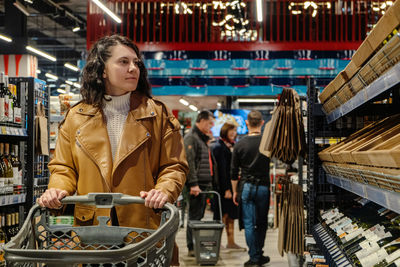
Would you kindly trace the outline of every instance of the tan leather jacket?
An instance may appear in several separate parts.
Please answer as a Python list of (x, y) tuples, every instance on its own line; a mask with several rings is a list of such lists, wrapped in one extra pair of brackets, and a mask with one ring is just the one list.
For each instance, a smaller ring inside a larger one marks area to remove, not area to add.
[[(164, 104), (159, 101), (132, 92), (131, 99), (131, 109), (127, 118), (113, 164), (111, 149), (106, 125), (101, 111), (93, 106), (81, 103), (72, 108), (68, 113), (59, 131), (54, 158), (49, 164), (51, 174), (48, 187), (64, 189), (71, 195), (75, 194), (82, 195), (92, 192), (118, 192), (135, 196), (139, 196), (139, 191), (148, 191), (154, 188), (161, 190), (168, 195), (168, 201), (172, 203), (176, 200), (185, 182), (188, 169), (178, 120), (167, 109)], [(158, 228), (160, 216), (142, 205), (134, 204), (116, 207), (119, 224), (125, 226), (148, 228)], [(90, 206), (76, 205), (75, 210), (75, 224), (80, 225), (89, 225), (98, 223), (93, 216), (110, 216), (110, 209), (98, 209)]]

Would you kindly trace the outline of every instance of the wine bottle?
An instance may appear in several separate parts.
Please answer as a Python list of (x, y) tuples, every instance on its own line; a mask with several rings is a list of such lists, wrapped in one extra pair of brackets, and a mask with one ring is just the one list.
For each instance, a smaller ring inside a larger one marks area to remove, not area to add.
[(4, 181), (6, 190), (6, 194), (12, 194), (13, 192), (13, 184), (12, 184), (14, 176), (13, 170), (11, 162), (9, 152), (10, 154), (10, 144), (6, 143), (5, 142), (4, 147), (3, 161), (6, 166), (6, 177), (5, 175), (6, 180)]
[(4, 91), (5, 85), (5, 77), (4, 72), (0, 72), (0, 122), (4, 122), (5, 120), (5, 109), (4, 111), (5, 105), (5, 89)]
[(355, 263), (358, 266), (373, 266), (386, 259), (392, 259), (392, 261), (396, 259), (400, 256), (400, 239), (396, 239), (388, 244), (381, 248), (377, 251), (361, 259)]

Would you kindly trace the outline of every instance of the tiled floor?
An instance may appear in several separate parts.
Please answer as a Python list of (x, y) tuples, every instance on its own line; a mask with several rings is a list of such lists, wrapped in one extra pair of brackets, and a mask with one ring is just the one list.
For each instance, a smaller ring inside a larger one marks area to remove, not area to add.
[[(288, 267), (288, 262), (286, 256), (282, 257), (279, 254), (277, 248), (278, 233), (278, 229), (268, 229), (264, 250), (264, 255), (268, 255), (271, 259), (270, 263), (269, 263), (264, 266), (279, 267)], [(243, 263), (249, 259), (247, 251), (240, 251), (234, 250), (224, 249), (220, 251), (220, 258), (215, 266), (243, 266)], [(180, 255), (180, 266), (190, 267), (195, 266), (200, 266), (197, 265), (194, 257), (188, 257), (188, 252), (186, 246), (186, 228), (180, 228), (177, 234), (176, 241), (179, 247)], [(235, 239), (236, 243), (243, 247), (247, 247), (245, 241), (244, 235), (244, 231), (239, 231), (237, 221), (235, 221)], [(221, 242), (224, 247), (226, 244), (226, 233), (224, 229)], [(206, 217), (210, 216), (209, 212)]]

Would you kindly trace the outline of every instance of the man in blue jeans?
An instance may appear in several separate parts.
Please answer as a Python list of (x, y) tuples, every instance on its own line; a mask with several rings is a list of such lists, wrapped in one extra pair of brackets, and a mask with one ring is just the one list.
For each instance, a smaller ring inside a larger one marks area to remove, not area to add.
[[(256, 266), (262, 266), (270, 261), (269, 257), (263, 255), (263, 248), (267, 230), (270, 192), (270, 188), (269, 167), (270, 159), (259, 152), (259, 147), (261, 140), (261, 128), (264, 122), (262, 118), (262, 114), (258, 111), (251, 111), (248, 115), (246, 122), (249, 131), (248, 135), (242, 138), (234, 147), (231, 164), (232, 175), (231, 178), (233, 193), (233, 200), (236, 205), (240, 204), (241, 216), (241, 230), (244, 226), (245, 232), (245, 237), (248, 248), (250, 259), (243, 264), (247, 267)], [(239, 182), (239, 171), (241, 177)]]

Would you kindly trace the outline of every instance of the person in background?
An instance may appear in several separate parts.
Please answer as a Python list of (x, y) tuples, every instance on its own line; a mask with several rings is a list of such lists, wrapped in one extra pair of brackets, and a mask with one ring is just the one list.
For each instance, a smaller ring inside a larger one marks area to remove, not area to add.
[[(226, 248), (233, 249), (245, 249), (234, 242), (234, 220), (238, 218), (238, 208), (233, 202), (232, 197), (233, 195), (231, 181), (231, 160), (233, 148), (237, 134), (237, 127), (231, 123), (224, 123), (220, 131), (220, 138), (212, 147), (212, 152), (216, 162), (219, 182), (218, 181), (219, 188), (217, 190), (221, 196), (222, 216), (222, 220), (225, 225), (227, 236), (227, 243)], [(215, 209), (214, 214), (214, 220), (220, 220), (219, 215), (219, 209), (218, 204), (214, 202)]]
[[(210, 190), (213, 188), (214, 164), (208, 144), (210, 138), (208, 134), (209, 134), (214, 124), (214, 116), (210, 111), (204, 110), (199, 112), (195, 124), (189, 133), (184, 136), (184, 143), (187, 159), (189, 166), (189, 172), (187, 176), (186, 186), (189, 192), (189, 203), (188, 220), (200, 220), (203, 218), (206, 206), (206, 194), (200, 194), (200, 192)], [(186, 242), (187, 240), (188, 255), (192, 257), (195, 256), (192, 230), (187, 223)]]
[[(87, 225), (98, 224), (97, 216), (110, 216), (112, 225), (152, 229), (159, 227), (161, 216), (153, 210), (163, 207), (166, 202), (174, 203), (179, 195), (185, 183), (188, 169), (179, 122), (162, 102), (156, 100), (151, 97), (151, 88), (147, 78), (147, 71), (136, 45), (128, 38), (117, 35), (102, 37), (93, 45), (82, 73), (82, 101), (70, 109), (60, 127), (54, 157), (48, 166), (51, 173), (48, 188), (38, 200), (39, 205), (53, 209), (60, 208), (62, 198), (76, 194), (83, 195), (93, 192), (116, 192), (145, 198), (145, 205), (127, 205), (117, 206), (111, 209), (100, 209), (90, 206), (75, 205), (74, 214), (75, 225)], [(175, 248), (172, 265), (178, 265), (178, 252)]]
[[(243, 266), (262, 266), (270, 261), (269, 257), (263, 255), (263, 250), (267, 229), (269, 205), (270, 193), (270, 188), (269, 167), (270, 159), (258, 152), (261, 140), (261, 129), (264, 122), (262, 118), (262, 114), (258, 111), (251, 111), (248, 115), (246, 122), (249, 131), (247, 135), (237, 142), (233, 150), (231, 165), (232, 174), (231, 178), (233, 193), (233, 200), (235, 204), (240, 206), (242, 217), (242, 221), (245, 231), (245, 238), (249, 251), (248, 251), (250, 259)], [(240, 186), (238, 186), (239, 171), (241, 175), (240, 180)]]

